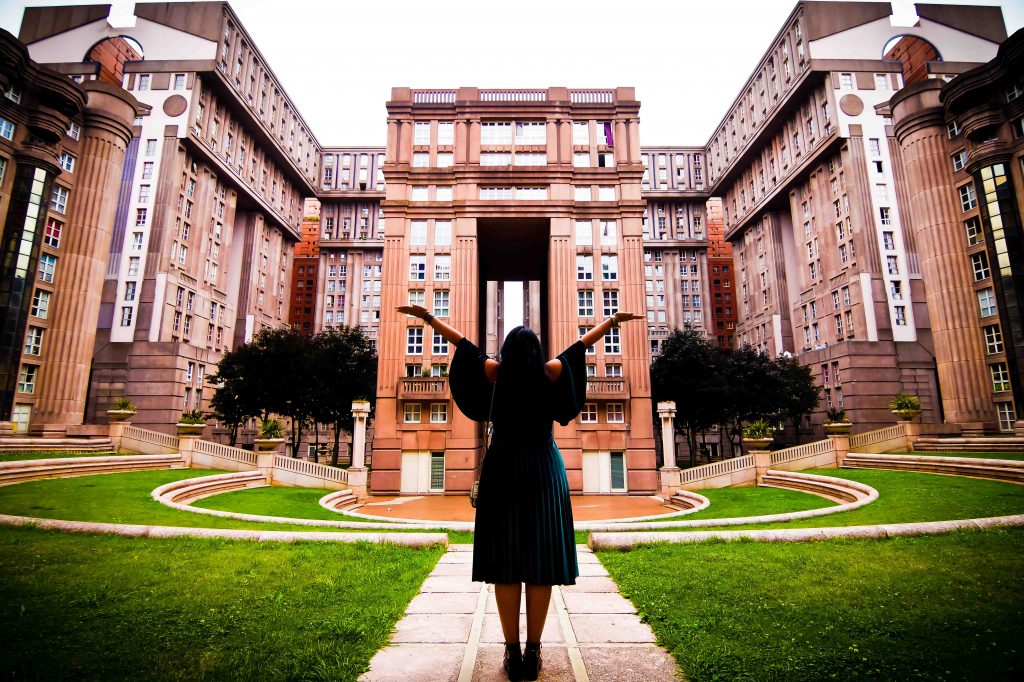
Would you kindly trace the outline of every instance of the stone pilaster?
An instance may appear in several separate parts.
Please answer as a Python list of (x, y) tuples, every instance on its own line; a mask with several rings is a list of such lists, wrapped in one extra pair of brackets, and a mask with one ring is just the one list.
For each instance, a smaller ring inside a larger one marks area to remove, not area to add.
[(995, 417), (978, 315), (964, 244), (962, 217), (953, 195), (949, 161), (944, 142), (946, 134), (939, 94), (943, 82), (931, 80), (908, 86), (892, 98), (895, 132), (902, 151), (908, 185), (909, 205), (925, 288), (945, 420), (972, 429), (994, 427)]
[(120, 88), (98, 81), (83, 83), (88, 96), (76, 173), (77, 180), (69, 208), (67, 227), (59, 263), (60, 271), (55, 283), (51, 321), (47, 336), (46, 361), (40, 369), (40, 388), (33, 414), (33, 430), (62, 431), (69, 425), (82, 424), (90, 368), (94, 345), (106, 262), (110, 246), (121, 172), (136, 110), (136, 100)]

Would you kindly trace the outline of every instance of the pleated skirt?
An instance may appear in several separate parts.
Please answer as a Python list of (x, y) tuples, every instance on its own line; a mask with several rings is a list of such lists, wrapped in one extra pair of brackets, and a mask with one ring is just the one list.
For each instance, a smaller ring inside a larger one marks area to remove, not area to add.
[(488, 452), (482, 468), (476, 513), (472, 578), (476, 581), (491, 583), (521, 583), (547, 585), (575, 584), (578, 570), (572, 512), (564, 462), (553, 438), (545, 442), (530, 444), (494, 442)]

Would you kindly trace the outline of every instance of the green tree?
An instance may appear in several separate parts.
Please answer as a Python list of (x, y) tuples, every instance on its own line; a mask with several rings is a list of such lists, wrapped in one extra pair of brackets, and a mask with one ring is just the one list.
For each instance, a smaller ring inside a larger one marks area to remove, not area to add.
[(778, 423), (783, 413), (783, 385), (778, 368), (767, 354), (745, 344), (737, 349), (723, 351), (723, 377), (728, 395), (719, 424), (726, 433), (731, 449), (735, 455), (739, 452), (744, 423), (760, 419)]
[(722, 375), (721, 355), (718, 349), (700, 333), (688, 328), (684, 330), (676, 330), (662, 343), (662, 352), (652, 361), (651, 376), (654, 398), (659, 401), (670, 400), (676, 403), (675, 429), (684, 434), (689, 452), (691, 466), (696, 465), (697, 441), (698, 434), (704, 434), (718, 422), (722, 411), (726, 393)]
[(236, 446), (238, 427), (247, 420), (254, 417), (267, 415), (261, 404), (253, 380), (256, 359), (248, 346), (244, 345), (228, 353), (218, 364), (216, 373), (208, 376), (208, 382), (216, 388), (210, 403), (211, 415), (230, 429), (229, 442), (231, 446)]
[(809, 368), (801, 365), (795, 357), (780, 356), (773, 361), (777, 366), (782, 384), (783, 406), (783, 416), (789, 419), (794, 429), (796, 439), (799, 444), (800, 426), (806, 416), (814, 412), (817, 408), (820, 401), (821, 387), (816, 384)]
[(315, 421), (333, 425), (334, 437), (331, 461), (332, 466), (338, 466), (341, 431), (351, 431), (353, 427), (352, 402), (357, 399), (366, 399), (372, 402), (375, 395), (377, 358), (369, 338), (359, 327), (331, 327), (320, 332), (311, 339), (311, 364), (316, 368), (315, 381), (312, 392), (314, 399), (311, 413)]

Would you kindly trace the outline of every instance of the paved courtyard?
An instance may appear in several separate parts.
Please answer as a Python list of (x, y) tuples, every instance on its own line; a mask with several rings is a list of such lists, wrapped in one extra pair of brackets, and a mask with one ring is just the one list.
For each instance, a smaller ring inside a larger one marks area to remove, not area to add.
[[(451, 545), (397, 624), (390, 644), (372, 658), (370, 670), (360, 679), (366, 682), (498, 681), (507, 679), (502, 669), (503, 639), (492, 586), (471, 581), (472, 545)], [(574, 586), (555, 586), (543, 637), (543, 667), (539, 680), (590, 681), (606, 680), (659, 682), (681, 680), (672, 656), (656, 644), (651, 628), (639, 620), (633, 605), (619, 594), (616, 586), (589, 547), (577, 546), (581, 574)], [(521, 607), (521, 640), (525, 642), (525, 597)]]
[[(455, 521), (474, 521), (476, 512), (471, 506), (467, 495), (429, 495), (425, 496), (370, 496), (360, 507), (353, 509), (362, 514), (392, 518)], [(604, 495), (572, 495), (571, 500), (574, 521), (589, 521), (641, 517), (672, 513), (676, 508), (667, 506), (661, 498), (650, 496)]]

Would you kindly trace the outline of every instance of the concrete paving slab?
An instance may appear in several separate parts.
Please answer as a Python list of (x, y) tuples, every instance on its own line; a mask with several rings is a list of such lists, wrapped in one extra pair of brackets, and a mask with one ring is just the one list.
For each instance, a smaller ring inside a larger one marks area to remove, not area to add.
[(594, 576), (583, 576), (576, 578), (576, 585), (571, 585), (559, 586), (563, 594), (575, 592), (613, 592), (617, 593), (618, 589), (614, 582), (608, 577)]
[(401, 644), (386, 647), (378, 652), (371, 661), (370, 670), (358, 679), (362, 682), (454, 682), (458, 677), (465, 647), (460, 644)]
[(392, 642), (399, 643), (460, 643), (464, 644), (468, 641), (473, 619), (472, 615), (464, 614), (407, 614), (397, 623), (395, 631), (392, 637)]
[(435, 576), (431, 575), (425, 581), (420, 591), (425, 592), (478, 592), (483, 587), (483, 583), (475, 583), (471, 581), (469, 576)]
[[(542, 659), (543, 665), (539, 679), (545, 682), (575, 682), (575, 678), (566, 648), (558, 645), (543, 645), (542, 650)], [(504, 646), (488, 645), (482, 645), (479, 650), (472, 678), (473, 682), (507, 682), (507, 678), (502, 667), (504, 651)]]
[(563, 593), (563, 597), (567, 611), (571, 614), (635, 614), (636, 610), (632, 603), (617, 593)]
[(580, 577), (608, 576), (607, 570), (599, 563), (579, 563), (579, 573)]
[(655, 638), (649, 626), (641, 622), (635, 614), (570, 614), (570, 621), (577, 640), (581, 644), (622, 643), (655, 643)]
[[(481, 634), (481, 643), (488, 643), (503, 644), (505, 640), (498, 615), (494, 614), (485, 614)], [(556, 615), (547, 615), (541, 639), (541, 643), (563, 643), (564, 639), (558, 619)], [(526, 623), (525, 618), (520, 618), (520, 642), (526, 642)]]
[[(494, 596), (493, 590), (490, 590), (488, 595), (485, 609), (485, 613), (492, 614), (497, 613), (496, 600)], [(520, 601), (520, 613), (525, 615), (525, 593)], [(553, 598), (549, 603), (548, 613), (554, 614), (556, 612)]]
[(653, 646), (640, 646), (636, 647), (582, 647), (580, 651), (591, 682), (665, 682), (682, 680), (675, 662), (669, 654), (659, 647)]
[(407, 614), (472, 614), (477, 606), (478, 597), (477, 593), (446, 593), (433, 592), (429, 593), (420, 593), (414, 597), (406, 611)]

